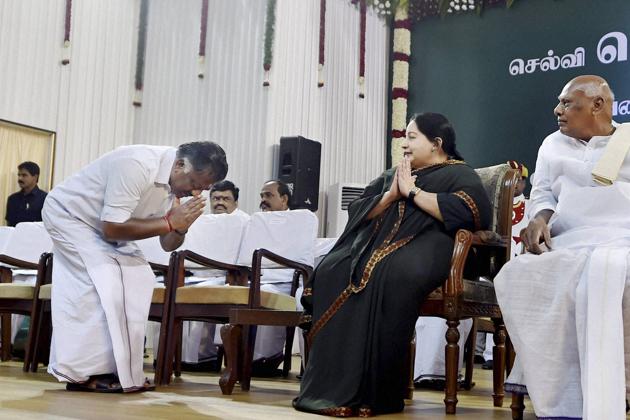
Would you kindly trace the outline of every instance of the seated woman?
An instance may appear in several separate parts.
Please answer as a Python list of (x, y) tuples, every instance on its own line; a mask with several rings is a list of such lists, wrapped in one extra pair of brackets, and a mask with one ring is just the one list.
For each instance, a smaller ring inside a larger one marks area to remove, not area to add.
[(464, 163), (455, 146), (455, 133), (448, 120), (440, 114), (426, 113), (414, 117), (409, 124), (403, 144), (404, 158), (397, 167), (386, 171), (369, 185), (362, 196), (350, 205), (348, 223), (338, 242), (320, 264), (303, 294), (302, 303), (312, 315), (313, 324), (308, 337), (311, 347), (299, 395), (293, 402), (297, 410), (342, 417), (400, 412), (404, 406), (403, 398), (408, 379), (404, 368), (420, 304), (432, 291), (443, 283), (448, 275), (456, 231), (461, 228), (475, 230), (487, 228), (490, 218), (490, 204), (480, 180), (475, 171)]

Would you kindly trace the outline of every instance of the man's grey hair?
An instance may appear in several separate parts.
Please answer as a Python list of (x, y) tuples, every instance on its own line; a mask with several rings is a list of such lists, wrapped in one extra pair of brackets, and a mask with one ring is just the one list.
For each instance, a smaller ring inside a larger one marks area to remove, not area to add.
[(590, 83), (585, 83), (581, 89), (587, 97), (591, 97), (601, 96), (606, 100), (609, 96), (612, 102), (615, 98), (614, 92), (609, 86), (607, 82), (601, 82), (599, 83), (595, 82)]

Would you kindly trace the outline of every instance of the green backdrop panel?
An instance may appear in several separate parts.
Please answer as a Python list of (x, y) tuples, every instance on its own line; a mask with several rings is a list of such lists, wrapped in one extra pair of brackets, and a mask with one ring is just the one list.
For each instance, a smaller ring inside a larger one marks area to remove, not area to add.
[(459, 150), (470, 164), (475, 167), (491, 165), (513, 159), (524, 162), (533, 172), (538, 148), (545, 136), (557, 129), (556, 118), (553, 114), (558, 95), (567, 81), (580, 74), (598, 74), (607, 79), (616, 95), (615, 120), (619, 122), (630, 121), (630, 63), (627, 59), (627, 38), (630, 34), (630, 0), (608, 0), (604, 2), (589, 0), (518, 0), (511, 9), (495, 8), (487, 9), (481, 17), (471, 13), (430, 19), (414, 24), (412, 34), (408, 113), (434, 111), (444, 113), (453, 123), (457, 133)]

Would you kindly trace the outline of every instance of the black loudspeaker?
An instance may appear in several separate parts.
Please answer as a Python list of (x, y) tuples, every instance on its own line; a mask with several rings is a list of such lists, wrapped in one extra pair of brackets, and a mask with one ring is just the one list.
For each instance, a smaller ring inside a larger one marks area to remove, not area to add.
[(321, 143), (298, 136), (296, 137), (282, 137), (280, 141), (280, 151), (278, 171), (278, 178), (287, 184), (292, 193), (292, 198), (290, 204), (290, 209), (308, 209), (315, 212), (318, 208), (319, 182), (320, 171)]

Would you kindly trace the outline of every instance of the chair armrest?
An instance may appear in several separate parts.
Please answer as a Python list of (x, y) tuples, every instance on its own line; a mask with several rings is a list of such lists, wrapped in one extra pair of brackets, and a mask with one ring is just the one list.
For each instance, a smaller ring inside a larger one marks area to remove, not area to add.
[(6, 264), (8, 269), (14, 268), (27, 269), (38, 270), (38, 264), (27, 261), (14, 258), (4, 254), (0, 254), (0, 263)]
[(168, 272), (168, 266), (166, 265), (161, 264), (157, 263), (149, 262), (149, 264), (151, 268), (154, 272), (160, 272), (165, 278)]
[(184, 285), (185, 261), (187, 260), (208, 268), (213, 268), (228, 271), (228, 279), (234, 277), (237, 279), (234, 283), (239, 284), (245, 282), (239, 279), (247, 277), (250, 271), (249, 267), (245, 266), (226, 263), (208, 258), (189, 250), (172, 252), (169, 265), (169, 269), (173, 271), (174, 287), (180, 287)]
[(510, 237), (502, 236), (493, 231), (487, 230), (483, 231), (477, 231), (473, 234), (472, 243), (473, 246), (481, 246), (501, 248), (506, 248), (510, 239)]
[(179, 258), (182, 263), (186, 260), (190, 261), (208, 268), (214, 268), (229, 271), (240, 271), (244, 270), (247, 271), (250, 269), (248, 267), (240, 265), (226, 263), (208, 258), (189, 250), (185, 250), (177, 252)]
[(299, 281), (299, 274), (303, 277), (305, 284), (313, 273), (313, 267), (293, 260), (288, 259), (263, 248), (254, 250), (252, 261), (252, 274), (251, 279), (249, 304), (251, 308), (260, 307), (260, 281), (262, 266), (262, 259), (265, 258), (275, 263), (284, 267), (294, 269), (297, 275), (294, 274), (292, 281), (291, 296), (295, 296)]
[(454, 297), (462, 293), (464, 288), (463, 281), (463, 273), (466, 260), (473, 241), (473, 233), (467, 230), (459, 229), (455, 236), (454, 246), (449, 275), (443, 289), (444, 298)]
[(262, 262), (262, 258), (265, 258), (277, 264), (287, 268), (293, 268), (294, 270), (298, 270), (308, 275), (313, 271), (313, 267), (293, 260), (288, 259), (263, 248), (260, 248), (254, 252), (252, 263), (252, 268), (257, 264), (262, 268), (261, 264)]

